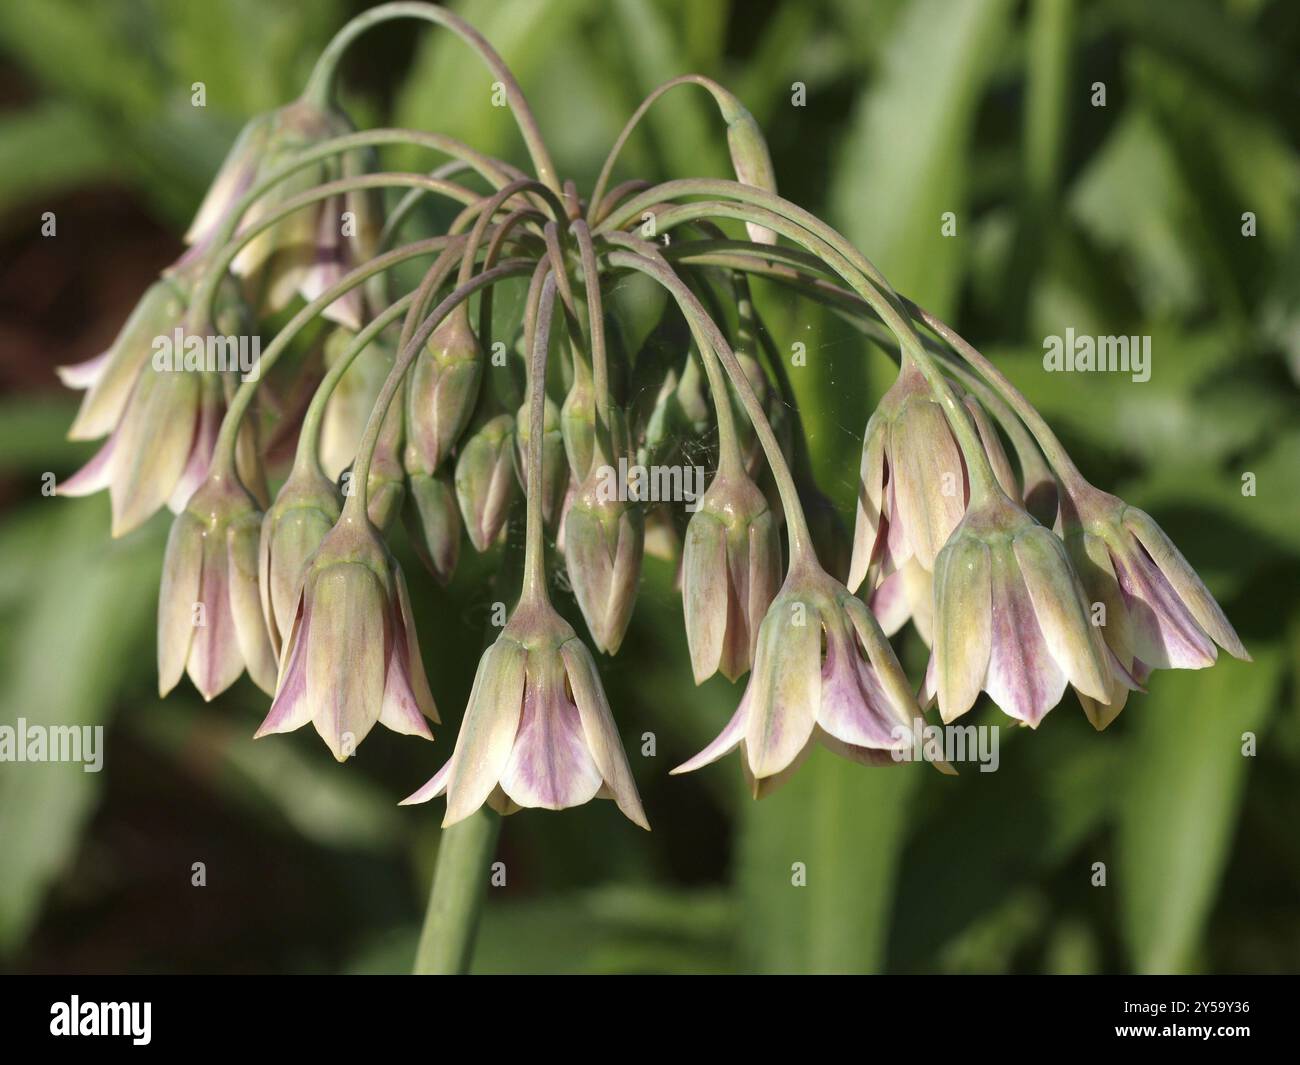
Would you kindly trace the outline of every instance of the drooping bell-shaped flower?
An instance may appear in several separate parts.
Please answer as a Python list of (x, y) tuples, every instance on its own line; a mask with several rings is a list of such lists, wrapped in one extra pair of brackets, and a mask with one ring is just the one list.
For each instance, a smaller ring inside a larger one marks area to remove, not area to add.
[(271, 693), (275, 683), (275, 657), (263, 618), (258, 589), (258, 546), (262, 516), (255, 502), (233, 474), (214, 472), (192, 496), (183, 512), (174, 520), (164, 558), (158, 615), (158, 662), (160, 695), (168, 695), (186, 671), (205, 700), (210, 700), (234, 683), (245, 669), (258, 686)]
[(861, 602), (813, 562), (805, 560), (794, 566), (760, 626), (753, 669), (737, 710), (719, 736), (699, 754), (671, 772), (678, 774), (702, 768), (739, 747), (745, 775), (755, 799), (770, 793), (784, 783), (818, 741), (840, 755), (868, 765), (888, 765), (912, 743), (912, 730), (919, 712), (908, 680), (873, 616)]
[(343, 515), (322, 541), (306, 570), (293, 618), (281, 652), (274, 702), (257, 735), (290, 732), (311, 722), (339, 762), (352, 755), (377, 722), (398, 733), (433, 738), (425, 718), (439, 721), (418, 648), (405, 577), (364, 515), (354, 515), (345, 507)]
[(483, 372), (483, 353), (469, 320), (468, 304), (462, 302), (436, 327), (411, 369), (406, 396), (407, 468), (429, 475), (436, 472), (448, 458), (472, 416)]
[(341, 503), (336, 485), (310, 460), (296, 464), (263, 519), (259, 552), (259, 585), (263, 613), (274, 651), (278, 655), (293, 622), (304, 575), (310, 560), (341, 514)]
[(119, 422), (141, 371), (149, 364), (156, 337), (171, 337), (182, 321), (191, 296), (190, 280), (184, 275), (165, 272), (147, 289), (109, 348), (100, 355), (86, 362), (59, 368), (59, 376), (67, 387), (85, 390), (85, 395), (67, 437), (73, 440), (94, 440), (108, 435)]
[[(847, 585), (858, 590), (872, 567), (877, 571), (873, 586), (863, 592), (880, 615), (886, 632), (893, 633), (910, 616), (918, 616), (918, 628), (924, 627), (926, 581), (911, 569), (933, 574), (936, 557), (961, 519), (970, 496), (966, 465), (942, 408), (933, 397), (930, 385), (912, 360), (905, 358), (895, 381), (868, 422), (863, 445), (854, 542)], [(1014, 474), (995, 431), (974, 399), (964, 397), (998, 482), (1012, 496), (1018, 495)], [(877, 600), (876, 589), (897, 575), (892, 585)]]
[(402, 803), (421, 803), (446, 793), (447, 805), (444, 826), (456, 823), (486, 804), (504, 815), (522, 808), (563, 809), (581, 805), (595, 798), (610, 798), (634, 824), (649, 828), (592, 655), (564, 620), (546, 602), (523, 602), (481, 659), (453, 755), (432, 779)]
[[(114, 537), (132, 531), (166, 504), (178, 514), (206, 476), (226, 402), (221, 378), (226, 372), (205, 367), (206, 339), (188, 333), (187, 311), (204, 263), (196, 248), (167, 270), (147, 291), (109, 349), (95, 360), (59, 370), (64, 382), (87, 391), (69, 435), (74, 440), (109, 437), (87, 464), (57, 488), (61, 495), (84, 496), (107, 488), (112, 500)], [(234, 285), (222, 283), (216, 290), (213, 333), (229, 338), (245, 336), (252, 328)], [(241, 427), (236, 455), (239, 474), (247, 488), (264, 497), (264, 479), (250, 421)]]
[(695, 680), (698, 685), (719, 670), (732, 681), (749, 669), (760, 626), (780, 585), (781, 555), (779, 535), (765, 496), (744, 473), (717, 474), (687, 526), (682, 556), (682, 592), (687, 638)]
[(141, 525), (166, 504), (178, 512), (207, 475), (224, 409), (218, 374), (207, 372), (148, 368), (137, 377), (120, 419), (106, 442), (84, 467), (57, 487), (59, 495), (84, 496), (107, 488), (112, 500), (112, 536), (122, 536)]
[(498, 539), (507, 519), (517, 484), (513, 470), (514, 418), (508, 414), (500, 414), (490, 419), (469, 435), (459, 451), (455, 468), (455, 490), (466, 531), (476, 551), (484, 552)]
[(1121, 682), (1127, 676), (1142, 684), (1154, 668), (1204, 668), (1215, 663), (1218, 644), (1235, 657), (1248, 661), (1250, 656), (1223, 611), (1194, 570), (1156, 522), (1147, 513), (1091, 486), (1079, 487), (1062, 496), (1062, 530), (1068, 550), (1082, 580), (1112, 659), (1118, 697), (1104, 705), (1081, 693), (1080, 699), (1090, 720), (1099, 730), (1109, 724), (1123, 707), (1128, 685)]
[(1089, 698), (1105, 704), (1112, 699), (1112, 660), (1097, 628), (1091, 623), (1089, 603), (1060, 539), (999, 493), (971, 507), (939, 555), (935, 568), (934, 647), (924, 687), (927, 697), (937, 692), (941, 717), (949, 723), (969, 710), (982, 690), (1008, 715), (1034, 727), (1060, 700), (1068, 683)]
[[(329, 198), (287, 215), (253, 238), (233, 260), (232, 271), (258, 288), (265, 308), (270, 314), (282, 309), (297, 292), (310, 301), (350, 268), (374, 254), (377, 214), (373, 189)], [(351, 123), (340, 111), (302, 99), (252, 118), (237, 137), (186, 235), (187, 244), (198, 245), (211, 240), (243, 195), (290, 163), (294, 157), (328, 139), (351, 132)], [(325, 182), (368, 169), (367, 153), (357, 151), (308, 164), (271, 188), (251, 205), (241, 220), (240, 229), (256, 224), (291, 198)], [(361, 327), (361, 294), (355, 290), (329, 306), (324, 315), (355, 330)]]

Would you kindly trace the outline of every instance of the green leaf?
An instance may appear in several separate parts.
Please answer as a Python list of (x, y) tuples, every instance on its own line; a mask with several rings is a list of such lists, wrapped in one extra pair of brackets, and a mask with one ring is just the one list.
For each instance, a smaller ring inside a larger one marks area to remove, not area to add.
[(1225, 656), (1210, 670), (1160, 672), (1150, 680), (1150, 695), (1130, 708), (1134, 733), (1129, 780), (1119, 818), (1116, 859), (1109, 883), (1118, 889), (1122, 926), (1134, 969), (1150, 974), (1193, 970), (1195, 954), (1224, 869), (1251, 759), (1243, 754), (1243, 733), (1261, 735), (1277, 697), (1282, 659), (1275, 647), (1257, 653), (1255, 663), (1241, 663)]
[[(742, 960), (746, 970), (773, 973), (852, 973), (881, 971), (894, 896), (899, 856), (907, 826), (909, 801), (917, 785), (918, 772), (933, 772), (929, 767), (910, 766), (869, 768), (852, 763), (818, 747), (791, 780), (776, 794), (744, 806), (736, 874), (742, 917)], [(807, 886), (796, 886), (797, 862), (801, 864)]]
[[(16, 634), (5, 650), (4, 685), (0, 692), (0, 724), (15, 726), (21, 717), (31, 726), (102, 726), (107, 722), (123, 675), (130, 667), (129, 655), (153, 620), (161, 542), (151, 531), (105, 549), (100, 540), (106, 535), (103, 506), (50, 499), (45, 506), (61, 509), (48, 525), (49, 537), (26, 561), (42, 575), (23, 607)], [(102, 772), (113, 772), (113, 752), (100, 744), (102, 771), (88, 773), (80, 763), (5, 763), (0, 766), (0, 844), (4, 875), (0, 877), (0, 955), (18, 947), (37, 915), (43, 895), (74, 852), (102, 785)]]
[[(908, 6), (885, 46), (881, 74), (859, 102), (834, 186), (833, 220), (899, 290), (944, 317), (954, 304), (964, 265), (963, 237), (972, 230), (967, 208), (966, 155), (970, 146), (977, 103), (985, 87), (996, 53), (1003, 47), (1011, 5), (1005, 0), (953, 4), (942, 0), (921, 0)], [(943, 236), (941, 215), (950, 211), (956, 215), (957, 236)]]

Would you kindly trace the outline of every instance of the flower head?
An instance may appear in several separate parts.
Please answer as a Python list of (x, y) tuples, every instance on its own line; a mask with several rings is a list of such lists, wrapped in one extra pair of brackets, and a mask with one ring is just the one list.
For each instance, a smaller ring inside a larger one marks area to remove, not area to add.
[(937, 690), (940, 712), (946, 723), (967, 712), (983, 689), (1005, 713), (1035, 727), (1060, 699), (1069, 683), (1085, 696), (1106, 704), (1112, 697), (1112, 676), (1105, 646), (1097, 629), (1091, 624), (1088, 602), (1061, 541), (1005, 496), (997, 495), (969, 510), (940, 553), (935, 568), (934, 648), (924, 688), (928, 696)]
[(760, 625), (780, 585), (781, 550), (777, 528), (764, 495), (745, 474), (718, 474), (700, 501), (700, 506), (687, 525), (682, 562), (682, 594), (688, 644), (697, 685), (719, 670), (732, 681), (749, 669)]
[(584, 804), (594, 798), (611, 798), (628, 818), (643, 828), (649, 828), (592, 655), (570, 627), (545, 601), (520, 606), (480, 662), (453, 756), (426, 785), (404, 800), (404, 804), (422, 803), (445, 793), (448, 804), (443, 826), (458, 822), (486, 803), (503, 814), (523, 808), (563, 809)]
[(160, 695), (168, 694), (186, 671), (206, 701), (212, 699), (234, 683), (246, 667), (252, 680), (269, 693), (275, 686), (275, 658), (263, 619), (258, 592), (258, 541), (262, 516), (250, 494), (231, 475), (214, 476), (206, 480), (173, 523), (165, 553), (158, 611), (158, 662)]
[(817, 741), (840, 755), (865, 764), (882, 765), (894, 762), (892, 751), (905, 749), (918, 711), (913, 693), (891, 648), (867, 608), (842, 585), (814, 565), (805, 563), (794, 566), (760, 626), (753, 670), (735, 714), (717, 738), (696, 756), (672, 771), (676, 775), (710, 764), (739, 746), (746, 778), (756, 799), (770, 793), (786, 781)]
[(389, 554), (372, 525), (346, 512), (323, 540), (306, 569), (293, 620), (283, 645), (273, 706), (256, 735), (289, 732), (311, 722), (339, 762), (351, 755), (377, 722), (398, 733), (433, 738), (425, 719), (438, 720), (419, 652), (405, 579), (395, 560)]

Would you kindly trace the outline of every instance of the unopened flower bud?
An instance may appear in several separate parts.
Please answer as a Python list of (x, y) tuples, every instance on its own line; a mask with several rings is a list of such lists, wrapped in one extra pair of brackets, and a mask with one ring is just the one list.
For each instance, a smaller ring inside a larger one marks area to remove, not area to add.
[[(337, 383), (327, 403), (321, 423), (319, 443), (320, 463), (327, 476), (336, 479), (354, 460), (371, 411), (393, 363), (394, 353), (390, 344), (376, 337), (362, 352), (358, 353)], [(340, 325), (330, 333), (324, 344), (323, 361), (327, 370), (333, 366), (355, 339), (356, 333)]]
[(705, 493), (687, 528), (683, 550), (682, 591), (687, 637), (695, 680), (698, 685), (719, 670), (732, 681), (749, 669), (759, 627), (780, 584), (781, 554), (778, 533), (765, 497), (746, 475), (718, 475)]
[(450, 475), (444, 471), (435, 474), (409, 473), (405, 521), (413, 548), (430, 573), (442, 584), (449, 583), (459, 558), (461, 523)]
[(598, 450), (596, 462), (578, 490), (564, 520), (564, 556), (570, 582), (597, 649), (612, 655), (618, 651), (630, 621), (639, 583), (644, 544), (644, 517), (638, 505), (628, 501), (627, 485), (620, 485), (617, 467), (604, 464)]
[(486, 551), (498, 539), (507, 519), (516, 484), (513, 468), (514, 418), (508, 414), (501, 414), (487, 421), (467, 438), (458, 455), (455, 470), (455, 489), (466, 530), (475, 549), (480, 552)]
[(471, 326), (466, 304), (461, 303), (435, 329), (412, 367), (406, 397), (408, 450), (413, 454), (408, 463), (427, 475), (436, 472), (451, 453), (473, 413), (483, 370), (483, 353)]

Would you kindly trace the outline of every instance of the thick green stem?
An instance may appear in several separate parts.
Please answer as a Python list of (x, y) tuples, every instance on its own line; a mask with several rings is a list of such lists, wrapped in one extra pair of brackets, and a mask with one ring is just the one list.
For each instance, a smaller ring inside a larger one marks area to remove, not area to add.
[(558, 196), (562, 191), (538, 125), (515, 78), (500, 56), (477, 30), (454, 13), (432, 4), (412, 2), (397, 2), (378, 6), (357, 16), (340, 29), (320, 55), (303, 96), (327, 107), (333, 100), (337, 66), (343, 54), (356, 39), (374, 26), (386, 21), (405, 18), (422, 19), (450, 30), (480, 56), (494, 76), (505, 87), (507, 102), (523, 136), (538, 179)]
[(468, 972), (483, 903), (491, 874), (491, 865), (500, 831), (501, 817), (485, 805), (463, 820), (443, 830), (425, 916), (417, 949), (413, 972), (418, 975), (456, 975)]

